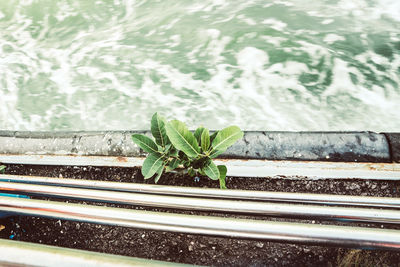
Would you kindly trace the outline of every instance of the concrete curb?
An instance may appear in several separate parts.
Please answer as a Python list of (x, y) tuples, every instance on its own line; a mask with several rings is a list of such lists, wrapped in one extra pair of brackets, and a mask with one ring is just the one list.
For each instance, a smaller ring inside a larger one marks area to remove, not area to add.
[[(370, 132), (254, 132), (245, 132), (244, 138), (228, 149), (220, 158), (237, 158), (283, 160), (361, 162), (389, 162), (400, 160), (400, 133), (385, 134)], [(117, 156), (146, 156), (131, 140), (131, 133), (143, 133), (150, 136), (150, 131), (123, 131), (101, 132), (28, 132), (0, 131), (0, 154), (43, 154), (76, 155)], [(391, 147), (390, 142), (394, 143)]]
[(400, 163), (400, 133), (385, 133), (385, 135), (387, 138), (388, 142), (390, 146), (390, 152), (392, 157), (392, 161)]

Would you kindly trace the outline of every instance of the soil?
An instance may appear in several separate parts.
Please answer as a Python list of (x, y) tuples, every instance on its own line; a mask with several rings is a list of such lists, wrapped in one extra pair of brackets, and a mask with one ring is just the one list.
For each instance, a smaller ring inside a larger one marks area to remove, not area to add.
[[(119, 227), (53, 219), (24, 216), (15, 216), (0, 219), (0, 230), (0, 238), (10, 239), (114, 254), (190, 264), (222, 266), (348, 266), (352, 265), (371, 266), (397, 266), (400, 252), (386, 251), (366, 251), (342, 248), (338, 248), (282, 243), (194, 235)], [(227, 187), (231, 189), (242, 189), (270, 191), (323, 193), (372, 196), (400, 197), (399, 182), (389, 181), (342, 179), (310, 180), (300, 177), (247, 178), (227, 177)], [(31, 175), (96, 180), (143, 183), (152, 183), (152, 181), (143, 179), (139, 168), (119, 168), (97, 167), (16, 165), (7, 165), (6, 174)], [(218, 183), (203, 177), (198, 181), (180, 174), (164, 174), (158, 184), (167, 185), (205, 187), (218, 187)], [(172, 212), (208, 215), (239, 217), (266, 220), (285, 220), (279, 218), (226, 215), (203, 212), (180, 211), (172, 210)], [(400, 229), (398, 226), (379, 224), (352, 224), (357, 226)], [(117, 207), (164, 211), (171, 212), (171, 210), (95, 203), (97, 205), (109, 205)], [(312, 223), (322, 223), (319, 221), (291, 220)], [(333, 222), (322, 222), (327, 225)]]

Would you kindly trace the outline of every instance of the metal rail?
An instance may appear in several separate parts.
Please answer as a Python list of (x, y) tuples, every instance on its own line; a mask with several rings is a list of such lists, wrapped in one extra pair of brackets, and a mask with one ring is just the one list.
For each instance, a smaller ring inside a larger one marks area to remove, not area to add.
[(84, 205), (36, 200), (17, 199), (8, 197), (0, 197), (0, 211), (14, 212), (19, 214), (95, 223), (163, 231), (182, 232), (184, 233), (219, 236), (234, 238), (256, 239), (282, 242), (286, 241), (319, 245), (327, 245), (345, 247), (385, 249), (400, 249), (400, 231), (393, 230), (340, 226), (294, 223), (224, 218), (218, 217), (201, 216), (154, 212)]
[(400, 224), (400, 210), (384, 210), (361, 208), (323, 206), (292, 204), (249, 201), (225, 200), (215, 199), (169, 196), (109, 191), (39, 185), (19, 183), (4, 182), (0, 182), (0, 191), (9, 193), (13, 192), (28, 195), (34, 195), (93, 201), (146, 206), (189, 210), (204, 211), (223, 212), (256, 215), (263, 215), (294, 218), (309, 218), (325, 220), (356, 221), (360, 222), (383, 223)]
[(92, 252), (81, 250), (57, 247), (53, 246), (43, 245), (25, 242), (0, 239), (0, 266), (19, 266), (23, 267), (30, 266), (54, 266), (63, 267), (74, 266), (97, 267), (107, 267), (150, 266), (154, 267), (173, 266), (194, 266), (192, 265), (186, 265), (177, 263), (173, 263), (130, 257), (101, 253)]
[[(307, 161), (281, 161), (237, 159), (216, 159), (215, 164), (225, 164), (228, 168), (227, 176), (240, 177), (271, 177), (288, 176), (288, 178), (305, 177), (312, 179), (347, 179), (351, 178), (364, 179), (371, 179), (400, 180), (400, 164), (392, 163), (367, 163), (345, 162), (329, 162)], [(0, 154), (0, 162), (8, 164), (20, 164), (78, 166), (97, 166), (120, 167), (138, 167), (143, 165), (144, 158), (138, 157), (89, 156), (49, 155), (22, 155)]]
[(224, 190), (209, 188), (200, 188), (156, 185), (149, 184), (127, 183), (113, 182), (94, 180), (71, 179), (33, 176), (5, 175), (0, 175), (0, 182), (8, 182), (70, 187), (77, 188), (105, 190), (162, 195), (183, 196), (204, 198), (227, 199), (280, 202), (287, 202), (303, 204), (317, 204), (332, 205), (355, 206), (368, 207), (391, 208), (400, 208), (400, 198), (380, 197), (356, 196), (343, 195), (321, 194), (301, 193), (279, 192), (258, 191), (250, 190), (234, 190), (230, 189)]

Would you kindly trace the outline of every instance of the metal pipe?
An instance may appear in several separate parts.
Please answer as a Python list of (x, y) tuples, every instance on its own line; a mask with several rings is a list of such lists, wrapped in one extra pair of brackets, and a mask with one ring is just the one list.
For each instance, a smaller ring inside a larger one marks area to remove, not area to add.
[(331, 220), (369, 222), (400, 224), (400, 210), (384, 210), (361, 208), (357, 208), (308, 205), (276, 203), (249, 201), (226, 200), (168, 196), (110, 191), (50, 186), (18, 183), (0, 182), (0, 191), (5, 192), (22, 193), (28, 195), (36, 195), (50, 197), (57, 197), (82, 200), (146, 206), (155, 207), (202, 211), (225, 212), (256, 215), (264, 215), (284, 217)]
[(166, 195), (182, 196), (206, 198), (226, 199), (249, 200), (298, 203), (309, 204), (340, 205), (349, 206), (358, 206), (388, 208), (400, 208), (400, 198), (379, 197), (357, 196), (322, 194), (299, 193), (281, 192), (274, 192), (247, 190), (234, 190), (230, 189), (224, 190), (209, 188), (201, 188), (155, 185), (149, 184), (127, 183), (113, 182), (94, 180), (70, 179), (30, 176), (4, 175), (0, 175), (0, 181), (9, 182), (35, 184), (59, 186), (64, 186), (77, 188), (96, 189), (140, 193)]
[(182, 232), (189, 234), (195, 234), (219, 236), (233, 238), (257, 239), (275, 241), (304, 243), (318, 245), (328, 245), (346, 247), (384, 249), (400, 249), (400, 231), (394, 230), (378, 229), (342, 226), (322, 225), (295, 223), (239, 219), (166, 213), (93, 206), (37, 200), (18, 199), (7, 197), (0, 197), (0, 210), (26, 215), (47, 217), (93, 223), (97, 223), (162, 231)]
[[(312, 179), (347, 179), (351, 178), (364, 179), (371, 179), (400, 180), (400, 164), (392, 163), (377, 163), (333, 162), (303, 161), (280, 161), (245, 159), (216, 159), (215, 164), (225, 164), (228, 168), (227, 176), (240, 177), (278, 177), (284, 175), (288, 178), (300, 176)], [(120, 167), (141, 167), (145, 158), (139, 157), (124, 157), (102, 156), (51, 155), (22, 155), (0, 154), (0, 162), (12, 164), (56, 165), (71, 166), (97, 166)]]
[(74, 266), (97, 267), (106, 267), (151, 266), (155, 267), (170, 266), (190, 266), (188, 265), (152, 260), (101, 253), (92, 252), (88, 251), (44, 245), (18, 241), (0, 239), (0, 265), (3, 266), (54, 266), (63, 267)]

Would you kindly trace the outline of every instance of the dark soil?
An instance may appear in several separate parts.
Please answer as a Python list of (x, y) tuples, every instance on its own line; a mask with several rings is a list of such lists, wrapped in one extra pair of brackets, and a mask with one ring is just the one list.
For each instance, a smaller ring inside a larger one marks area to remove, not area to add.
[[(400, 253), (388, 251), (365, 251), (341, 248), (337, 248), (236, 239), (217, 237), (212, 237), (128, 228), (43, 218), (19, 216), (0, 219), (0, 224), (6, 227), (0, 231), (0, 238), (4, 238), (86, 250), (174, 262), (204, 265), (229, 266), (346, 266), (354, 265), (371, 266), (397, 266), (400, 258)], [(292, 177), (272, 178), (237, 178), (227, 177), (227, 188), (271, 191), (327, 193), (336, 194), (399, 197), (399, 183), (395, 181), (350, 180), (308, 180), (303, 178), (287, 179)], [(148, 180), (144, 180), (138, 168), (123, 168), (59, 166), (7, 165), (6, 174), (33, 175), (69, 178), (144, 183), (153, 183)], [(165, 173), (158, 184), (170, 185), (204, 187), (218, 187), (218, 183), (202, 177), (199, 182), (182, 175)], [(370, 227), (393, 228), (393, 226), (378, 224), (355, 224)], [(254, 217), (254, 219), (273, 220), (284, 220), (268, 217)], [(210, 214), (203, 212), (185, 212), (173, 210), (176, 212), (198, 214)], [(144, 208), (122, 205), (111, 205), (127, 208)], [(320, 223), (320, 221), (307, 221), (311, 223)], [(169, 210), (145, 208), (149, 210)], [(219, 214), (210, 215), (227, 216)], [(235, 215), (228, 216), (243, 217)], [(333, 222), (322, 222), (325, 224)]]

